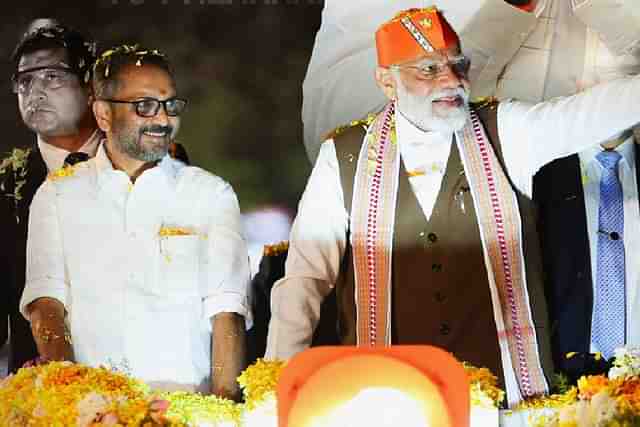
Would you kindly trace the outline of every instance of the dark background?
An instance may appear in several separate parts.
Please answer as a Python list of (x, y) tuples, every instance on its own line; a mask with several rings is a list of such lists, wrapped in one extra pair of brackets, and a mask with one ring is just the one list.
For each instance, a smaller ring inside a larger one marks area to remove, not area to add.
[(187, 147), (192, 163), (210, 170), (230, 182), (238, 195), (242, 211), (247, 212), (266, 206), (280, 206), (294, 212), (311, 167), (304, 150), (300, 115), (302, 100), (302, 83), (320, 20), (323, 1), (319, 0), (131, 0), (65, 1), (10, 0), (3, 4), (0, 29), (0, 124), (2, 131), (0, 142), (0, 158), (14, 146), (23, 146), (35, 142), (35, 136), (24, 127), (18, 114), (15, 95), (11, 93), (10, 80), (15, 65), (10, 61), (11, 51), (30, 20), (40, 17), (53, 17), (97, 39), (99, 51), (117, 44), (138, 42), (146, 47), (159, 49), (168, 55), (175, 69), (179, 93), (190, 101), (177, 139)]

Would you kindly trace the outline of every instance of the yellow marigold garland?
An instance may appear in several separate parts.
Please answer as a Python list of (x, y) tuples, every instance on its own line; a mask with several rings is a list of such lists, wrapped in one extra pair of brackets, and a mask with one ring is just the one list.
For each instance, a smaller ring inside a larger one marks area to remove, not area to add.
[(159, 394), (160, 399), (167, 400), (170, 405), (165, 417), (170, 421), (176, 423), (183, 423), (187, 425), (197, 425), (204, 422), (216, 423), (219, 422), (230, 422), (237, 424), (239, 421), (241, 413), (241, 406), (230, 400), (221, 398), (211, 395), (207, 396), (195, 393), (179, 391)]
[(47, 179), (51, 181), (54, 181), (71, 176), (75, 175), (75, 166), (69, 165), (65, 165), (65, 166), (49, 173)]
[(489, 409), (499, 407), (505, 396), (505, 392), (498, 387), (498, 379), (488, 368), (478, 368), (467, 363), (462, 363), (469, 379), (470, 387), (471, 405)]
[(243, 389), (243, 393), (245, 398), (245, 405), (249, 410), (253, 409), (262, 402), (269, 393), (275, 392), (279, 377), (286, 363), (283, 361), (269, 361), (262, 359), (258, 359), (254, 364), (246, 369), (238, 378), (238, 382)]
[(192, 235), (195, 233), (193, 231), (187, 228), (183, 227), (176, 227), (162, 226), (159, 231), (159, 237), (181, 236), (185, 236)]
[[(148, 404), (147, 387), (143, 384), (122, 374), (111, 371), (105, 368), (93, 368), (67, 362), (53, 362), (42, 366), (21, 369), (18, 373), (4, 380), (0, 386), (0, 426), (22, 425), (26, 421), (29, 426), (75, 425), (79, 412), (78, 404), (89, 394), (95, 393), (103, 397), (105, 402), (102, 408), (106, 412), (115, 412), (124, 417), (119, 420), (124, 425), (137, 425), (136, 420), (141, 417), (139, 413), (132, 414), (129, 408), (136, 405), (146, 408)], [(142, 413), (143, 419), (146, 413)]]

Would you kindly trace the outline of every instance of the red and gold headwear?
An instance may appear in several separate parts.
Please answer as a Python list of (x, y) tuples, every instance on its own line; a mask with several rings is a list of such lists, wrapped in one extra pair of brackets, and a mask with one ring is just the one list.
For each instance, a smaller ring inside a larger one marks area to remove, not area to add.
[(411, 9), (401, 12), (378, 29), (376, 33), (376, 42), (378, 58), (378, 64), (383, 67), (395, 65), (417, 59), (427, 53), (448, 48), (460, 43), (456, 33), (436, 7), (430, 7), (422, 9)]

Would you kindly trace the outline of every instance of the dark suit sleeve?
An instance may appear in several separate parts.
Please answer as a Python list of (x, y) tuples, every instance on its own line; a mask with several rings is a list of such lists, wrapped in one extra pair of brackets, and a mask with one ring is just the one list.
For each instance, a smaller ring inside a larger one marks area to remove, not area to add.
[(0, 233), (3, 237), (4, 244), (0, 245), (0, 287), (2, 294), (0, 298), (0, 346), (4, 345), (8, 338), (9, 317), (12, 304), (17, 299), (16, 290), (14, 285), (15, 253), (15, 247), (10, 243), (15, 241), (15, 214), (13, 202), (6, 194), (12, 193), (13, 183), (11, 179), (8, 179), (12, 173), (8, 170), (0, 176)]

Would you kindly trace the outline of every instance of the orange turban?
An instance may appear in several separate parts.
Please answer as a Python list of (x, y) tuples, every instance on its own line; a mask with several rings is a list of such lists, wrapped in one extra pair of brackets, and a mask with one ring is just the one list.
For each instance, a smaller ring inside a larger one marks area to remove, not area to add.
[(423, 9), (411, 9), (401, 12), (391, 20), (381, 26), (376, 33), (376, 42), (378, 58), (378, 65), (386, 67), (417, 59), (427, 53), (437, 50), (446, 49), (459, 43), (458, 36), (437, 8), (431, 7)]

